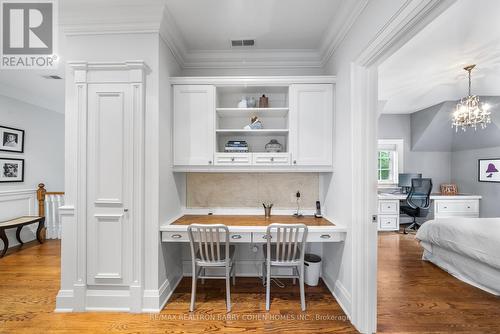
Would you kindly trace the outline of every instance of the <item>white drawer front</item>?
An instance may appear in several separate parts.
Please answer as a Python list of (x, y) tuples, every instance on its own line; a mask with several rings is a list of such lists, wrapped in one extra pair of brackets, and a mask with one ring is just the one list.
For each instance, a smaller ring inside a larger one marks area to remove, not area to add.
[(464, 214), (473, 214), (479, 212), (478, 201), (472, 200), (439, 200), (436, 204), (436, 209), (437, 213)]
[[(181, 231), (179, 232), (175, 231), (169, 232), (171, 231), (162, 231), (162, 242), (189, 242), (189, 237), (187, 231)], [(229, 232), (229, 239), (230, 243), (251, 243), (251, 232)], [(224, 233), (220, 233), (220, 240), (222, 244), (224, 241)]]
[(250, 232), (230, 232), (230, 243), (251, 243), (252, 233)]
[(288, 153), (254, 153), (253, 156), (253, 164), (258, 165), (289, 165), (290, 163), (290, 157)]
[(399, 214), (399, 201), (397, 200), (379, 200), (379, 208), (378, 210), (379, 214)]
[(249, 153), (216, 153), (215, 156), (215, 164), (218, 165), (250, 165), (251, 163), (251, 154)]
[(397, 230), (398, 228), (398, 217), (396, 216), (379, 216), (378, 218), (379, 230)]
[[(338, 232), (314, 232), (308, 231), (307, 242), (339, 242), (345, 240), (342, 234)], [(253, 232), (253, 243), (267, 243), (266, 233), (264, 232)]]
[(162, 241), (165, 242), (189, 242), (189, 239), (187, 231), (178, 231), (180, 232), (175, 231), (169, 232), (171, 231), (166, 231), (162, 232)]

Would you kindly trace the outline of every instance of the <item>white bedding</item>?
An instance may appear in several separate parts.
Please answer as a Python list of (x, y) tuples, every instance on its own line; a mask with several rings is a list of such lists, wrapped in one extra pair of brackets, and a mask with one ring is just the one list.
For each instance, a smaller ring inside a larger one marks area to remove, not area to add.
[(500, 270), (500, 218), (447, 218), (431, 220), (423, 224), (416, 234), (417, 239), (440, 247), (468, 257), (491, 266)]
[(461, 280), (496, 295), (500, 295), (500, 218), (449, 218), (429, 221), (422, 225), (416, 236), (424, 250), (422, 259), (432, 262)]

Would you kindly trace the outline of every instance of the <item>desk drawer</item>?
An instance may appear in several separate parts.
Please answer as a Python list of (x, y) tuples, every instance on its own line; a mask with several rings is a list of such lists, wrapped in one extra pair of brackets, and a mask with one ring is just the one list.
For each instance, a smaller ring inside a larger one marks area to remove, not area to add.
[(380, 215), (378, 218), (379, 230), (398, 230), (399, 226), (398, 225), (398, 221), (399, 217), (397, 216), (386, 216)]
[(474, 214), (479, 212), (478, 201), (476, 200), (436, 200), (435, 207), (436, 205), (436, 214)]
[(289, 154), (287, 153), (253, 153), (253, 164), (258, 165), (289, 165), (290, 163)]
[(163, 231), (162, 234), (162, 242), (189, 242), (189, 239), (187, 231)]
[[(342, 233), (336, 232), (314, 232), (309, 231), (307, 237), (307, 242), (339, 242), (344, 240)], [(253, 243), (266, 243), (267, 239), (265, 238), (266, 234), (265, 232), (253, 232)]]
[(399, 214), (399, 200), (379, 200), (378, 213), (381, 214)]
[(249, 153), (216, 153), (215, 156), (215, 164), (218, 165), (250, 165), (251, 163), (251, 154)]
[[(162, 242), (189, 242), (189, 237), (187, 231), (162, 231)], [(229, 239), (230, 243), (251, 243), (251, 232), (229, 232)], [(224, 236), (225, 235), (221, 234), (220, 239), (221, 243), (225, 242), (224, 241)]]

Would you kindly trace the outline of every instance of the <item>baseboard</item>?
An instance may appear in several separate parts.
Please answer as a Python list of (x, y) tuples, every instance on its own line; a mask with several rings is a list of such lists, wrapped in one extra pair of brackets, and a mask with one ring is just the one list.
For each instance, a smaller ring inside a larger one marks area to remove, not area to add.
[(166, 288), (160, 295), (160, 301), (159, 305), (160, 305), (158, 312), (160, 312), (165, 306), (168, 301), (171, 297), (173, 293), (181, 281), (183, 277), (184, 276), (179, 276), (175, 282), (176, 283), (172, 284), (172, 288), (168, 290)]
[(147, 313), (158, 313), (162, 310), (182, 279), (182, 275), (173, 279), (174, 283), (170, 285), (170, 280), (166, 279), (162, 284), (158, 290), (145, 290), (143, 300), (143, 307), (142, 312)]
[(329, 275), (323, 272), (322, 279), (325, 283), (328, 288), (337, 301), (340, 306), (349, 319), (351, 319), (351, 296), (347, 290), (339, 280), (334, 281)]
[(74, 295), (73, 290), (59, 290), (59, 291), (56, 297), (56, 307), (54, 311), (55, 312), (62, 313), (71, 312), (73, 311)]

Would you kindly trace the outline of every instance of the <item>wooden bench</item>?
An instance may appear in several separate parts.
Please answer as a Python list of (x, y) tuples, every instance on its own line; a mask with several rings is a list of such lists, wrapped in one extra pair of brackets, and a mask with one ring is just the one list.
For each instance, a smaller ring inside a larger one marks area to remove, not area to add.
[(0, 222), (0, 238), (4, 244), (4, 248), (1, 254), (0, 253), (0, 258), (4, 256), (8, 249), (9, 244), (8, 239), (5, 233), (5, 229), (17, 228), (16, 233), (16, 238), (21, 245), (24, 244), (20, 237), (20, 233), (24, 225), (29, 225), (34, 223), (38, 223), (38, 226), (36, 234), (37, 239), (39, 243), (43, 243), (45, 240), (45, 230), (46, 232), (45, 223), (45, 217), (41, 216), (24, 216), (22, 217), (16, 218), (8, 221)]

